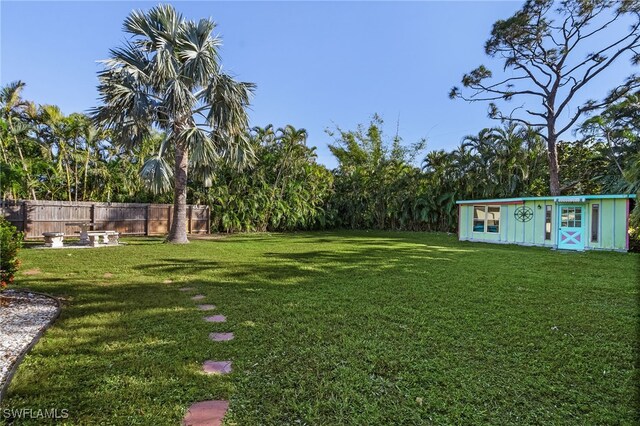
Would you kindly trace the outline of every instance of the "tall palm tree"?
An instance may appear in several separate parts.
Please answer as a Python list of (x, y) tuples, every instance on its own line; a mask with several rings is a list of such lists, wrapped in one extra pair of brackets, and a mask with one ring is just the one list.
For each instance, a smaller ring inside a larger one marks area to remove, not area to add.
[[(4, 86), (0, 91), (0, 117), (6, 123), (11, 140), (14, 144), (26, 179), (26, 184), (27, 190), (30, 194), (32, 199), (36, 201), (36, 195), (28, 159), (23, 152), (22, 145), (27, 137), (27, 133), (31, 131), (29, 124), (26, 119), (26, 113), (32, 106), (30, 103), (22, 99), (21, 95), (26, 83), (21, 81), (17, 81)], [(8, 155), (9, 147), (5, 145), (5, 142), (0, 141), (0, 148), (3, 159), (7, 164), (9, 160)]]
[[(158, 153), (146, 161), (141, 173), (150, 181), (155, 192), (166, 191), (174, 180), (174, 208), (172, 225), (167, 241), (174, 243), (187, 243), (186, 223), (187, 179), (189, 166), (196, 166), (201, 173), (212, 173), (215, 160), (221, 158), (236, 164), (246, 164), (252, 156), (250, 144), (246, 136), (247, 124), (246, 110), (254, 84), (235, 81), (232, 77), (222, 72), (218, 52), (220, 40), (211, 34), (216, 25), (211, 19), (187, 20), (170, 5), (159, 5), (146, 12), (134, 11), (124, 20), (124, 31), (131, 36), (124, 46), (110, 50), (110, 58), (103, 61), (105, 68), (99, 75), (99, 89), (102, 105), (92, 111), (96, 122), (112, 130), (119, 144), (131, 148), (150, 136), (154, 129), (162, 130), (165, 136)], [(172, 172), (166, 155), (173, 150), (174, 169)]]

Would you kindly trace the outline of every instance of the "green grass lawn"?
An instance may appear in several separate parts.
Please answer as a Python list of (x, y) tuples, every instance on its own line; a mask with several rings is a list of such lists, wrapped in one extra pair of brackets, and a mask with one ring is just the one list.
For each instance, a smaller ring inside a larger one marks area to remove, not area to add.
[[(601, 252), (568, 253), (536, 248), (458, 242), (454, 236), (417, 233), (337, 232), (235, 236), (177, 246), (161, 244), (160, 239), (130, 239), (127, 246), (88, 250), (23, 250), (24, 264), (16, 286), (57, 295), (65, 300), (62, 315), (25, 359), (13, 381), (4, 408), (68, 408), (69, 424), (176, 425), (192, 402), (210, 399), (230, 399), (229, 425), (572, 424), (629, 424), (639, 422), (639, 255)], [(205, 376), (199, 372), (202, 361), (233, 359), (235, 372), (225, 377)], [(212, 302), (227, 319), (227, 324), (205, 324), (195, 304)], [(209, 331), (234, 331), (234, 341), (222, 343), (207, 340)], [(179, 287), (192, 286), (207, 299), (194, 303)], [(24, 276), (23, 272), (37, 267), (42, 273)]]

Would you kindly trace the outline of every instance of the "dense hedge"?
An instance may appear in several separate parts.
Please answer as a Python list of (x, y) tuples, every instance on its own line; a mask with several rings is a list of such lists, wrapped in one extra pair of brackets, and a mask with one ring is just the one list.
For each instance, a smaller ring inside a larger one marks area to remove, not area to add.
[(13, 283), (15, 274), (20, 264), (18, 257), (18, 252), (22, 246), (24, 235), (20, 232), (9, 222), (3, 218), (0, 218), (0, 290), (6, 288), (7, 285)]

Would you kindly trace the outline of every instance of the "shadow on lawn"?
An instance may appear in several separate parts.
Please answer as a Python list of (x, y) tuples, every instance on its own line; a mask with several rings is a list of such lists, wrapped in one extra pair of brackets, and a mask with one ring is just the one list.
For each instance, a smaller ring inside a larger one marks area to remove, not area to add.
[(199, 273), (205, 273), (213, 270), (217, 270), (221, 268), (222, 264), (219, 262), (201, 259), (192, 259), (168, 258), (156, 263), (150, 263), (138, 265), (133, 269), (140, 270), (145, 270), (151, 272), (183, 276), (187, 276)]
[[(359, 318), (385, 318), (387, 325), (419, 327), (410, 323), (424, 305), (412, 292), (435, 270), (438, 277), (470, 271), (491, 284), (505, 269), (481, 268), (480, 266), (512, 261), (512, 279), (526, 279), (527, 272), (518, 270), (519, 265), (528, 263), (527, 270), (547, 268), (550, 262), (559, 262), (552, 251), (533, 259), (531, 250), (539, 254), (545, 249), (514, 250), (507, 246), (492, 246), (458, 242), (446, 235), (433, 237), (431, 245), (418, 235), (351, 233), (292, 234), (286, 242), (309, 244), (308, 250), (296, 251), (277, 243), (277, 238), (248, 236), (244, 238), (198, 241), (198, 245), (241, 244), (258, 241), (273, 243), (243, 259), (215, 259), (215, 251), (193, 252), (187, 249), (130, 267), (139, 274), (126, 283), (119, 276), (110, 281), (96, 276), (90, 279), (77, 275), (65, 278), (40, 275), (21, 277), (21, 285), (64, 297), (64, 307), (60, 318), (26, 359), (10, 390), (7, 406), (16, 407), (26, 403), (68, 407), (74, 423), (92, 423), (92, 415), (100, 411), (104, 417), (146, 419), (151, 423), (177, 423), (189, 403), (206, 399), (227, 399), (233, 393), (234, 376), (212, 380), (197, 371), (201, 362), (214, 356), (233, 358), (234, 343), (213, 348), (205, 337), (209, 331), (237, 331), (250, 317), (261, 330), (253, 336), (255, 346), (242, 348), (253, 356), (269, 349), (268, 339), (271, 322), (287, 325), (288, 318), (272, 319), (273, 312), (295, 312), (297, 301), (317, 312), (317, 319), (326, 321), (327, 316), (336, 315), (333, 321), (344, 321), (347, 330), (351, 305), (364, 302), (372, 308)], [(234, 313), (228, 324), (213, 326), (202, 321), (203, 313), (189, 297), (194, 293), (179, 293), (178, 287), (192, 287), (211, 295), (219, 294), (226, 302), (217, 313)], [(338, 242), (349, 245), (340, 251), (322, 249), (320, 245)], [(415, 281), (391, 288), (401, 274), (407, 277), (416, 274)], [(429, 319), (445, 323), (453, 313), (448, 311)], [(393, 306), (376, 306), (375, 300), (403, 302)], [(335, 330), (327, 328), (320, 341), (331, 339)], [(175, 283), (163, 284), (162, 277), (177, 277)], [(156, 282), (140, 282), (150, 276), (158, 276)], [(264, 305), (272, 306), (274, 311), (261, 309)], [(324, 296), (317, 291), (319, 286), (324, 286)], [(341, 280), (341, 286), (334, 285), (334, 280)], [(345, 286), (353, 293), (344, 294)], [(449, 283), (436, 283), (443, 287)]]
[[(210, 342), (206, 338), (212, 326), (202, 321), (203, 312), (198, 310), (188, 294), (179, 292), (176, 285), (154, 284), (128, 284), (116, 282), (102, 285), (77, 278), (53, 282), (45, 277), (30, 277), (22, 280), (23, 287), (41, 289), (46, 285), (46, 292), (63, 298), (63, 308), (60, 318), (25, 359), (11, 385), (8, 396), (1, 407), (20, 408), (68, 408), (72, 424), (95, 424), (97, 412), (105, 418), (136, 419), (132, 424), (153, 424), (178, 423), (186, 407), (196, 400), (229, 398), (231, 378), (220, 378), (214, 381), (199, 372), (200, 363), (211, 356)], [(183, 282), (177, 285), (197, 285), (203, 281)], [(149, 412), (150, 406), (158, 412)]]

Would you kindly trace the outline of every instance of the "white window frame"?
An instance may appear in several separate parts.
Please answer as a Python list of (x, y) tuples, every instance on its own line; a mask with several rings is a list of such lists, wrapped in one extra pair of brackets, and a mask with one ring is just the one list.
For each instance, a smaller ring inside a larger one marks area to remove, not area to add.
[[(477, 233), (500, 234), (501, 210), (501, 206), (494, 204), (489, 204), (485, 205), (473, 205), (472, 226), (473, 232)], [(497, 208), (498, 210), (497, 231), (489, 231), (488, 220), (489, 222), (489, 208)], [(475, 218), (475, 214), (476, 208), (484, 208), (484, 220)], [(480, 222), (481, 220), (483, 223), (483, 231), (476, 231), (475, 226), (476, 222)]]
[[(548, 204), (545, 204), (545, 225), (543, 230), (544, 232), (544, 241), (552, 241), (553, 231), (553, 206)], [(549, 227), (549, 231), (547, 232), (547, 224)], [(547, 234), (548, 232), (548, 237), (547, 239)]]
[[(590, 205), (590, 215), (591, 213), (590, 220), (590, 232), (589, 239), (590, 243), (600, 243), (600, 229), (601, 211), (601, 207), (600, 203), (595, 203)], [(597, 210), (598, 214), (594, 229), (594, 210)], [(594, 232), (595, 231), (596, 238), (593, 240)]]

